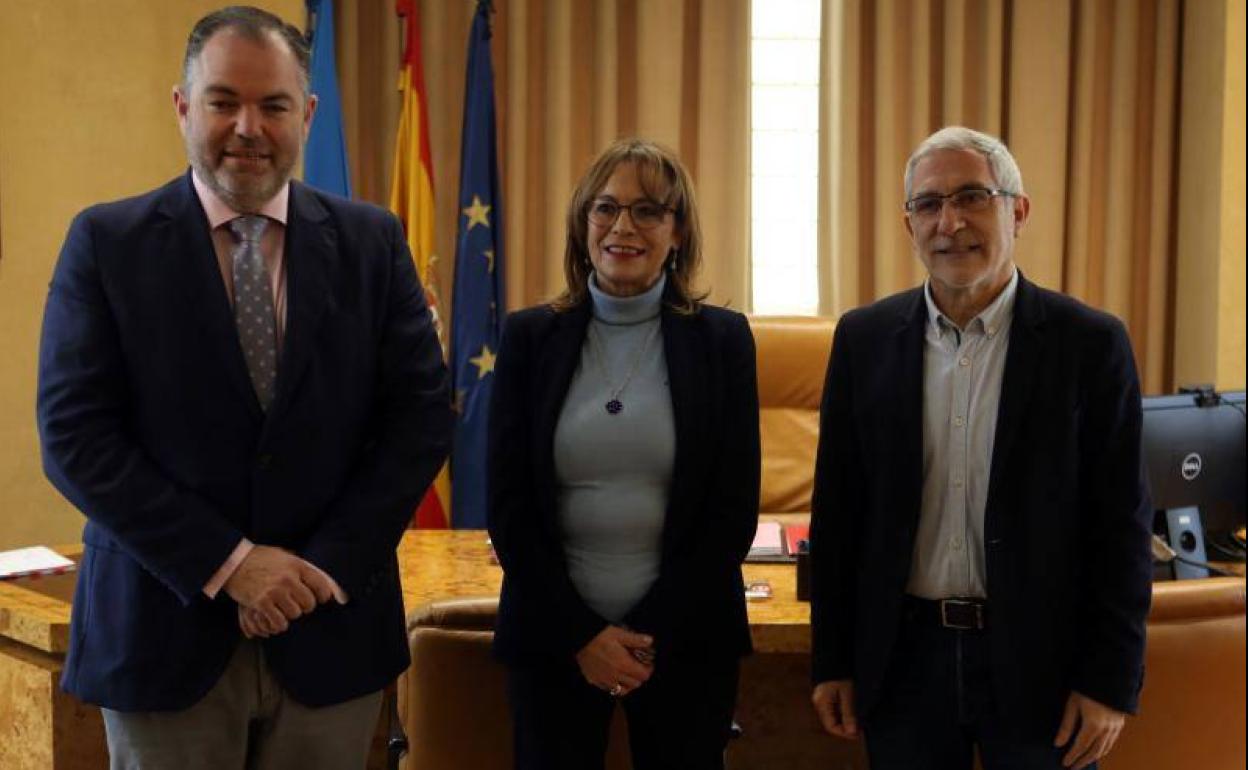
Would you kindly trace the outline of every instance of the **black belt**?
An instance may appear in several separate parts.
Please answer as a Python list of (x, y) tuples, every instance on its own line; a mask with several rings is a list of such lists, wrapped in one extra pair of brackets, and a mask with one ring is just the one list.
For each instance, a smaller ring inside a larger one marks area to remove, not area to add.
[(906, 612), (908, 619), (918, 624), (962, 630), (983, 630), (987, 628), (987, 608), (985, 600), (976, 598), (953, 598), (938, 600), (932, 600), (906, 595)]

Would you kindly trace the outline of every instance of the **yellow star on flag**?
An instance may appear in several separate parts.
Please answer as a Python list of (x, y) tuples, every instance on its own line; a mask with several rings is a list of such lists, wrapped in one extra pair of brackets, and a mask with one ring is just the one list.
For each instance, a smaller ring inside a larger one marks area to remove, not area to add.
[(487, 205), (484, 205), (478, 196), (474, 195), (472, 205), (463, 209), (463, 213), (469, 217), (468, 228), (470, 230), (474, 226), (478, 224), (489, 228), (488, 214), (492, 207)]
[(478, 367), (478, 379), (484, 378), (486, 374), (492, 373), (494, 369), (496, 357), (495, 353), (491, 351), (487, 345), (483, 345), (480, 355), (469, 359), (471, 363)]
[(494, 258), (495, 256), (493, 250), (486, 250), (483, 252), (487, 260), (487, 266), (488, 272), (492, 274), (494, 272), (495, 262)]

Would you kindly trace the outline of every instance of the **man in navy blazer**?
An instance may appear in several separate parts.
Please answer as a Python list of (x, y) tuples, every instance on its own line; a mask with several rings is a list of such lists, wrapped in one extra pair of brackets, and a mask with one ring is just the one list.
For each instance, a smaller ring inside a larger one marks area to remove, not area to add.
[(1013, 263), (1014, 243), (1030, 212), (1018, 167), (999, 139), (955, 126), (933, 134), (915, 150), (906, 168), (905, 225), (930, 276), (923, 286), (847, 313), (838, 324), (824, 393), (812, 515), (813, 705), (828, 732), (853, 739), (863, 732), (874, 769), (969, 770), (976, 748), (985, 769), (1091, 767), (1112, 748), (1126, 718), (1138, 706), (1151, 578), (1151, 510), (1142, 475), (1140, 391), (1130, 343), (1119, 320), (1026, 281)]
[(184, 77), (173, 96), (192, 171), (145, 195), (89, 208), (73, 220), (51, 281), (40, 348), (38, 418), (47, 477), (87, 518), (63, 688), (102, 707), (115, 768), (361, 767), (377, 720), (381, 689), (408, 665), (396, 547), (416, 504), (447, 454), (451, 425), (447, 379), (436, 334), (399, 222), (381, 209), (319, 193), (290, 179), (316, 105), (308, 89), (308, 52), (299, 30), (256, 8), (229, 8), (202, 18), (188, 39)]

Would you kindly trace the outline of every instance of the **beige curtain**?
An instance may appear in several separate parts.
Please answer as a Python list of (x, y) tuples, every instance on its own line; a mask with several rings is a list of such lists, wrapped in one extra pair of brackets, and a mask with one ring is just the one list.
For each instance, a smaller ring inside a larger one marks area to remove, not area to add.
[(821, 211), (827, 213), (820, 230), (821, 311), (829, 316), (920, 282), (924, 271), (912, 254), (901, 220), (904, 164), (913, 146), (942, 125), (964, 124), (1002, 137), (1016, 155), (1032, 205), (1032, 217), (1018, 244), (1018, 263), (1030, 278), (1115, 314), (1128, 325), (1146, 393), (1170, 391), (1174, 383), (1173, 355), (1176, 200), (1180, 0), (823, 0)]
[[(691, 170), (699, 198), (707, 258), (701, 282), (713, 301), (748, 310), (748, 178), (749, 0), (495, 0), (492, 47), (499, 123), (498, 147), (503, 179), (507, 301), (511, 310), (550, 298), (561, 288), (565, 206), (575, 181), (594, 156), (615, 137), (643, 135), (674, 147)], [(392, 0), (358, 0), (337, 3), (338, 52), (348, 144), (357, 196), (386, 205), (398, 105), (394, 89), (402, 39)], [(468, 34), (475, 7), (473, 0), (422, 0), (419, 5), (437, 204), (437, 274), (444, 306), (449, 305), (456, 231), (461, 119)]]

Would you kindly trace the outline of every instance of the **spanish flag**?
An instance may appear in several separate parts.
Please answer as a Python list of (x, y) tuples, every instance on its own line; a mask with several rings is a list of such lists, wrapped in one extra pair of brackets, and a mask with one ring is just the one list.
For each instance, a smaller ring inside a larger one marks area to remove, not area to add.
[[(446, 356), (446, 343), (440, 312), (434, 265), (438, 259), (434, 254), (434, 206), (433, 175), (428, 126), (427, 103), (422, 61), (419, 18), (415, 0), (397, 0), (396, 11), (404, 21), (406, 42), (398, 82), (402, 103), (397, 135), (389, 206), (404, 224), (407, 240)], [(450, 481), (448, 467), (444, 465), (415, 512), (414, 523), (417, 528), (448, 528), (449, 522)]]

